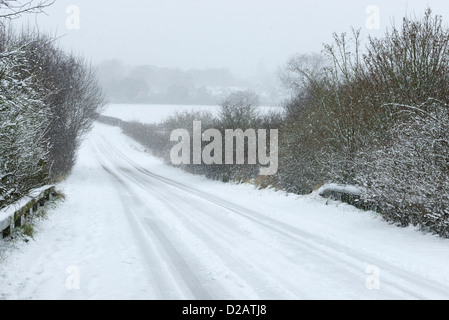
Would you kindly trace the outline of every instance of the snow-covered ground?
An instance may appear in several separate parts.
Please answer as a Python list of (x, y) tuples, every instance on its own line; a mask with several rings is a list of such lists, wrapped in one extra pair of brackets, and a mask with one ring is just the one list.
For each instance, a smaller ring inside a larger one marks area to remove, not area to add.
[(61, 186), (67, 197), (66, 201), (50, 211), (48, 220), (42, 222), (35, 240), (28, 243), (18, 243), (18, 248), (8, 250), (5, 261), (0, 262), (0, 297), (4, 299), (302, 299), (449, 299), (449, 241), (415, 231), (411, 228), (401, 229), (388, 224), (373, 213), (363, 212), (347, 205), (334, 202), (328, 203), (316, 195), (300, 196), (269, 190), (258, 190), (250, 185), (234, 185), (211, 181), (178, 170), (145, 153), (140, 145), (121, 134), (120, 129), (97, 124), (81, 148), (78, 162), (70, 178)]
[[(103, 113), (104, 115), (119, 118), (125, 121), (138, 121), (144, 123), (159, 123), (166, 119), (169, 116), (181, 111), (208, 111), (216, 114), (219, 110), (219, 106), (206, 106), (184, 105), (169, 105), (147, 104), (109, 104)], [(272, 107), (262, 106), (260, 108), (261, 112), (267, 112), (273, 110), (278, 111), (281, 109), (277, 107)]]

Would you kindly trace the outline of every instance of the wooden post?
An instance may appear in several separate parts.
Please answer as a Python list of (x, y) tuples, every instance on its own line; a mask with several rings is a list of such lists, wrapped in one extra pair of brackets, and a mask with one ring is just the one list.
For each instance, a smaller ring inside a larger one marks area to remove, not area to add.
[(23, 220), (22, 222), (23, 216), (21, 216), (23, 215), (19, 216), (17, 220), (14, 223), (14, 228), (18, 228), (22, 226), (23, 224)]
[(5, 238), (11, 235), (11, 226), (10, 224), (7, 228), (2, 231), (2, 237)]

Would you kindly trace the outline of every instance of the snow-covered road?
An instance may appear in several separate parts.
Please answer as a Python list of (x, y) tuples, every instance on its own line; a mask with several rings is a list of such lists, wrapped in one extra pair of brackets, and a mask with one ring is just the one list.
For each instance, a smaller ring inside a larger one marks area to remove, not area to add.
[(257, 190), (250, 185), (233, 185), (210, 181), (168, 166), (144, 152), (142, 147), (121, 134), (119, 129), (96, 123), (94, 130), (82, 146), (77, 167), (63, 187), (68, 199), (51, 212), (48, 220), (41, 223), (41, 229), (35, 240), (7, 253), (7, 260), (0, 263), (0, 298), (18, 299), (426, 299), (449, 299), (449, 241), (407, 229), (399, 229), (384, 222), (373, 213), (362, 212), (344, 204), (330, 203), (316, 196), (301, 197), (272, 190)]

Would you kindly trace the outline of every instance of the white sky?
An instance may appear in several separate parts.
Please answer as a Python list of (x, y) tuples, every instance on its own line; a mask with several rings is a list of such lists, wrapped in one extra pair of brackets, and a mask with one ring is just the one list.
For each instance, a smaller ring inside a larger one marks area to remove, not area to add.
[[(412, 1), (398, 0), (351, 0), (343, 1), (317, 0), (313, 1), (291, 0), (129, 0), (125, 1), (109, 0), (56, 0), (55, 4), (47, 10), (48, 16), (30, 17), (33, 25), (36, 20), (41, 30), (64, 35), (60, 41), (61, 46), (76, 53), (81, 53), (94, 62), (115, 58), (123, 61), (128, 64), (149, 64), (163, 67), (198, 68), (228, 68), (238, 74), (253, 74), (259, 64), (264, 64), (268, 70), (274, 70), (285, 62), (294, 53), (320, 51), (324, 42), (330, 42), (332, 33), (350, 31), (350, 27), (362, 28), (363, 34), (379, 35), (393, 20), (399, 23), (406, 12), (420, 16), (429, 5), (435, 13), (441, 14), (449, 25), (449, 1), (445, 0)], [(67, 6), (76, 5), (80, 11), (80, 30), (68, 30), (65, 22), (69, 16), (66, 12)], [(365, 11), (372, 4), (379, 8), (381, 30), (368, 30), (365, 25), (369, 15)]]

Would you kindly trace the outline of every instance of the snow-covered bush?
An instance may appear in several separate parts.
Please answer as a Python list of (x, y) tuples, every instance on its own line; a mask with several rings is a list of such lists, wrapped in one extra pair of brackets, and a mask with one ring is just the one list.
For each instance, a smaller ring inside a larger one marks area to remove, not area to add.
[(376, 200), (379, 204), (385, 218), (404, 226), (411, 224), (418, 226), (423, 229), (448, 237), (449, 231), (449, 105), (436, 100), (431, 99), (427, 102), (418, 106), (395, 105), (394, 108), (399, 109), (398, 114), (403, 120), (397, 123), (392, 129), (392, 135), (395, 137), (390, 147), (378, 151), (374, 165), (376, 169), (367, 180), (368, 189), (366, 197), (371, 200)]
[(44, 92), (40, 99), (51, 109), (51, 122), (45, 136), (50, 140), (49, 154), (51, 161), (50, 174), (52, 178), (58, 179), (69, 173), (76, 160), (76, 151), (84, 134), (89, 131), (99, 111), (105, 105), (102, 91), (96, 80), (95, 70), (82, 59), (67, 53), (55, 46), (53, 39), (47, 36), (30, 31), (24, 31), (19, 36), (21, 43), (28, 44), (26, 54), (28, 61), (28, 68), (32, 71), (36, 78), (34, 86)]
[(51, 116), (50, 108), (41, 100), (42, 93), (40, 89), (35, 87), (36, 76), (28, 71), (28, 61), (26, 57), (27, 45), (18, 43), (11, 32), (3, 28), (0, 32), (0, 202), (8, 203), (21, 196), (30, 189), (44, 183), (48, 168), (48, 139), (45, 134), (48, 129)]
[[(361, 186), (366, 191), (365, 200), (381, 211), (386, 219), (404, 226), (413, 224), (444, 236), (449, 236), (448, 219), (448, 159), (449, 51), (449, 29), (443, 25), (441, 16), (433, 16), (429, 8), (422, 19), (404, 18), (402, 29), (393, 28), (380, 38), (369, 38), (366, 48), (362, 48), (359, 31), (353, 30), (352, 36), (334, 34), (334, 43), (325, 47), (324, 52), (328, 59), (320, 59), (316, 57), (298, 56), (287, 65), (289, 86), (296, 85), (295, 98), (286, 104), (287, 117), (281, 130), (280, 149), (280, 169), (277, 178), (278, 185), (291, 191), (306, 193), (323, 184), (337, 183)], [(326, 62), (319, 69), (321, 60)]]
[[(220, 132), (222, 139), (222, 152), (220, 156), (222, 164), (215, 163), (211, 164), (195, 164), (194, 163), (177, 165), (183, 169), (195, 174), (200, 174), (212, 179), (224, 181), (244, 181), (257, 177), (259, 172), (259, 164), (248, 164), (248, 153), (244, 151), (244, 164), (225, 164), (226, 134), (226, 129), (240, 129), (244, 131), (248, 129), (266, 129), (270, 140), (269, 129), (278, 129), (283, 120), (282, 114), (276, 112), (261, 114), (258, 108), (258, 97), (254, 93), (246, 91), (240, 91), (230, 94), (221, 104), (221, 108), (218, 115), (208, 112), (200, 112), (192, 111), (175, 113), (158, 125), (148, 125), (136, 123), (123, 123), (121, 126), (124, 132), (149, 148), (153, 154), (163, 158), (167, 163), (171, 163), (171, 151), (174, 145), (169, 136), (174, 130), (183, 129), (188, 131), (190, 138), (190, 151), (191, 159), (193, 154), (194, 138), (193, 125), (194, 121), (200, 121), (202, 133), (209, 129), (216, 129)], [(210, 141), (201, 141), (201, 151), (212, 142)], [(248, 150), (248, 139), (244, 137), (244, 150)], [(234, 155), (236, 151), (236, 143), (234, 143)]]
[(22, 196), (31, 189), (56, 180), (69, 173), (75, 162), (77, 149), (83, 136), (90, 128), (104, 102), (102, 92), (96, 82), (94, 70), (81, 59), (68, 54), (56, 47), (52, 39), (32, 31), (15, 32), (12, 28), (4, 26), (0, 28), (0, 207)]

